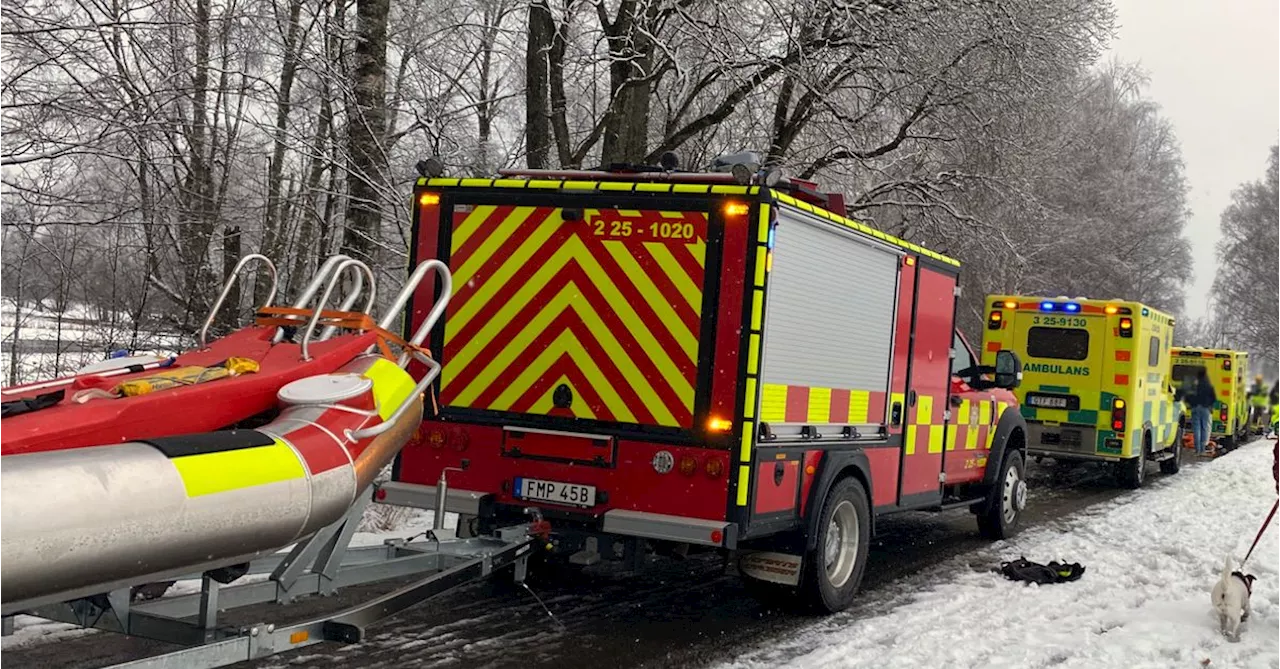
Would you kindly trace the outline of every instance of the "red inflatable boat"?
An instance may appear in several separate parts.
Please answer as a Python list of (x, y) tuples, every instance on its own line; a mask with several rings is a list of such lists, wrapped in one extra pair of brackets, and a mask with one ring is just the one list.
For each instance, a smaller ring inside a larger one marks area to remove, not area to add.
[[(2, 389), (5, 411), (0, 456), (92, 446), (210, 431), (230, 427), (275, 410), (278, 390), (297, 379), (334, 372), (362, 354), (380, 349), (389, 356), (388, 339), (408, 351), (417, 347), (386, 331), (367, 316), (375, 295), (372, 272), (363, 263), (336, 255), (323, 266), (292, 308), (271, 308), (275, 290), (275, 269), (264, 256), (245, 256), (230, 277), (201, 332), (202, 347), (168, 359), (149, 357), (99, 362), (75, 376)], [(260, 309), (255, 323), (204, 345), (205, 333), (242, 267), (252, 260), (263, 261), (270, 270), (273, 285), (266, 305)], [(355, 285), (339, 310), (325, 311), (307, 308), (323, 283), (329, 282), (317, 305), (324, 305), (346, 269), (357, 269)], [(364, 312), (348, 311), (362, 290), (365, 276), (370, 280)], [(427, 272), (423, 264), (400, 293), (405, 298)], [(403, 307), (404, 300), (397, 298), (388, 311), (388, 324)]]

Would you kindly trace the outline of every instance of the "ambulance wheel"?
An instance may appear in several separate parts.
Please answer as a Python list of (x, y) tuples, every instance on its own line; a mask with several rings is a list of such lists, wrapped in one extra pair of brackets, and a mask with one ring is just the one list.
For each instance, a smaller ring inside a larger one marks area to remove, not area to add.
[(1179, 428), (1172, 446), (1169, 447), (1172, 457), (1160, 461), (1160, 467), (1162, 474), (1169, 475), (1177, 474), (1180, 470), (1182, 453), (1183, 449), (1182, 444), (1183, 437), (1181, 428)]
[(1145, 436), (1143, 443), (1142, 451), (1139, 455), (1120, 463), (1119, 474), (1122, 485), (1131, 489), (1139, 489), (1145, 481), (1145, 474), (1147, 459), (1151, 449), (1149, 436)]
[(865, 571), (870, 540), (870, 511), (866, 490), (856, 478), (845, 478), (834, 485), (824, 501), (816, 526), (818, 535), (815, 548), (807, 553), (801, 576), (800, 593), (802, 603), (813, 610), (832, 613), (842, 611), (850, 606), (858, 590)]
[(1027, 493), (1023, 454), (1016, 450), (1009, 450), (1003, 459), (996, 484), (990, 490), (984, 508), (977, 513), (977, 520), (980, 536), (990, 540), (1000, 540), (1012, 536), (1016, 531), (1022, 512), (1026, 505)]

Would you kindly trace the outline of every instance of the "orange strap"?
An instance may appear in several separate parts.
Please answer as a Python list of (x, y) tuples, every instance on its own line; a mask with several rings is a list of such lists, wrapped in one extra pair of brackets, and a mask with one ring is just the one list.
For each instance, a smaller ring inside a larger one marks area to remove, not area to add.
[[(322, 310), (317, 325), (332, 326), (349, 329), (374, 332), (376, 344), (384, 357), (394, 362), (399, 358), (391, 351), (388, 342), (395, 343), (407, 351), (416, 351), (431, 358), (431, 352), (427, 348), (413, 344), (394, 333), (381, 327), (367, 313), (333, 310)], [(309, 321), (316, 313), (313, 309), (286, 307), (266, 307), (258, 310), (254, 320), (256, 324), (262, 326), (273, 326), (296, 327)], [(433, 389), (430, 394), (434, 410), (438, 413), (438, 406)], [(284, 316), (295, 316), (306, 317), (302, 321)]]
[[(381, 327), (367, 313), (332, 310), (322, 310), (317, 324), (364, 331), (373, 331), (376, 335), (376, 343), (383, 356), (390, 360), (398, 360), (390, 348), (388, 342), (397, 344), (407, 351), (417, 351), (431, 358), (430, 350), (423, 347), (410, 343), (398, 335)], [(305, 322), (283, 316), (303, 316), (308, 320), (315, 315), (315, 311), (311, 309), (288, 307), (266, 307), (259, 310), (255, 319), (256, 324), (262, 326), (277, 326), (296, 327)]]

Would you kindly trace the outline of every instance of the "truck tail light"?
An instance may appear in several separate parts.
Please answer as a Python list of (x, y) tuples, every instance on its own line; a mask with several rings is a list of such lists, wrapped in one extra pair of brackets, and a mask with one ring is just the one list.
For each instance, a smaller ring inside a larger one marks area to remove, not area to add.
[(1119, 324), (1119, 335), (1123, 338), (1132, 338), (1133, 334), (1133, 324), (1131, 318), (1121, 318)]
[(712, 457), (707, 460), (705, 466), (705, 470), (708, 476), (714, 479), (718, 478), (722, 475), (724, 467), (722, 462), (718, 458)]
[(1126, 419), (1126, 406), (1124, 400), (1117, 399), (1114, 400), (1111, 414), (1112, 426), (1113, 431), (1120, 432), (1124, 431)]
[(692, 456), (686, 455), (681, 457), (679, 464), (679, 470), (682, 475), (691, 476), (697, 471), (698, 467), (697, 459)]
[(438, 449), (449, 448), (456, 451), (465, 451), (469, 446), (469, 435), (464, 429), (457, 427), (435, 427), (427, 431), (425, 441), (431, 448)]
[(998, 310), (994, 310), (989, 313), (988, 326), (988, 330), (999, 330), (1001, 326), (1003, 318), (1002, 312)]
[(1222, 423), (1227, 423), (1228, 412), (1225, 408), (1220, 411), (1220, 419)]

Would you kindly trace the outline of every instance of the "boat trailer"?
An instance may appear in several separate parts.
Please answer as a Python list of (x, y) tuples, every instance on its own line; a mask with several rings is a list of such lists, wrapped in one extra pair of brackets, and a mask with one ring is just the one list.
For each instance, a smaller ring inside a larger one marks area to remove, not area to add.
[[(243, 553), (247, 561), (235, 563), (236, 554), (208, 556), (209, 562), (183, 565), (73, 587), (61, 585), (0, 604), (4, 636), (14, 633), (14, 617), (20, 614), (182, 646), (179, 650), (114, 665), (118, 669), (209, 669), (267, 657), (324, 642), (359, 643), (365, 638), (367, 627), (458, 587), (508, 570), (517, 583), (524, 582), (533, 546), (546, 543), (551, 528), (536, 509), (527, 509), (528, 521), (496, 530), (486, 536), (464, 537), (443, 527), (448, 486), (442, 471), (434, 498), (405, 499), (399, 505), (435, 510), (433, 529), (420, 533), (421, 540), (389, 539), (380, 546), (354, 547), (350, 545), (367, 507), (388, 495), (373, 478), (386, 464), (380, 459), (363, 468), (367, 481), (349, 473), (352, 497), (340, 497), (342, 506), (324, 506), (335, 520), (273, 553)], [(344, 449), (358, 438), (373, 437), (393, 426), (439, 372), (439, 364), (415, 351), (447, 304), (452, 282), (446, 265), (435, 259), (419, 264), (393, 301), (379, 327), (389, 328), (416, 287), (433, 268), (440, 276), (442, 295), (394, 365), (402, 369), (412, 356), (430, 370), (395, 410), (377, 427), (345, 433)], [(386, 593), (336, 612), (300, 622), (261, 621), (246, 625), (220, 623), (219, 614), (265, 603), (289, 604), (311, 595), (334, 595), (343, 587), (415, 579)], [(325, 262), (293, 307), (293, 312), (305, 307), (327, 285), (309, 317), (296, 314), (284, 318), (305, 326), (300, 346), (302, 360), (309, 360), (308, 346), (342, 274), (355, 269), (353, 289), (339, 305), (340, 315), (353, 306), (368, 278), (368, 294), (362, 315), (367, 315), (375, 302), (374, 274), (365, 264), (340, 254)], [(263, 262), (271, 277), (270, 295), (261, 311), (269, 307), (275, 293), (275, 268), (268, 258), (252, 253), (237, 264), (199, 334), (201, 350), (208, 346), (207, 332), (240, 271), (251, 261)], [(165, 535), (176, 547), (187, 549), (192, 525), (222, 512), (214, 505), (196, 520), (180, 515), (177, 529)], [(200, 592), (141, 600), (137, 596), (186, 580), (200, 581)], [(238, 531), (250, 534), (265, 531), (252, 523), (270, 516), (258, 513), (229, 521)], [(327, 325), (314, 340), (323, 342), (338, 329)], [(85, 558), (84, 570), (99, 576), (92, 559)], [(380, 449), (375, 454), (384, 459), (400, 449)], [(313, 508), (302, 517), (318, 524)], [(278, 328), (271, 341), (281, 341), (284, 329)], [(345, 450), (348, 470), (357, 466)], [(177, 515), (191, 507), (175, 504)], [(38, 561), (29, 566), (37, 572), (44, 566)], [(348, 488), (329, 486), (341, 494)]]
[[(371, 491), (340, 520), (295, 545), (287, 554), (280, 553), (242, 565), (183, 576), (177, 580), (200, 580), (201, 592), (134, 602), (134, 587), (125, 587), (102, 595), (4, 613), (4, 635), (13, 633), (13, 617), (19, 614), (183, 646), (180, 650), (113, 665), (108, 669), (209, 669), (264, 658), (324, 642), (359, 643), (365, 639), (368, 627), (453, 589), (508, 570), (516, 583), (524, 581), (535, 542), (544, 541), (550, 527), (535, 509), (529, 509), (530, 522), (502, 528), (488, 536), (457, 538), (456, 531), (443, 528), (443, 507), (435, 508), (434, 528), (421, 533), (421, 540), (388, 539), (380, 546), (353, 547), (349, 544), (376, 491)], [(278, 624), (265, 620), (249, 625), (219, 625), (218, 614), (264, 603), (288, 604), (312, 595), (334, 595), (342, 588), (412, 577), (418, 578), (387, 593), (336, 612), (300, 622)]]

